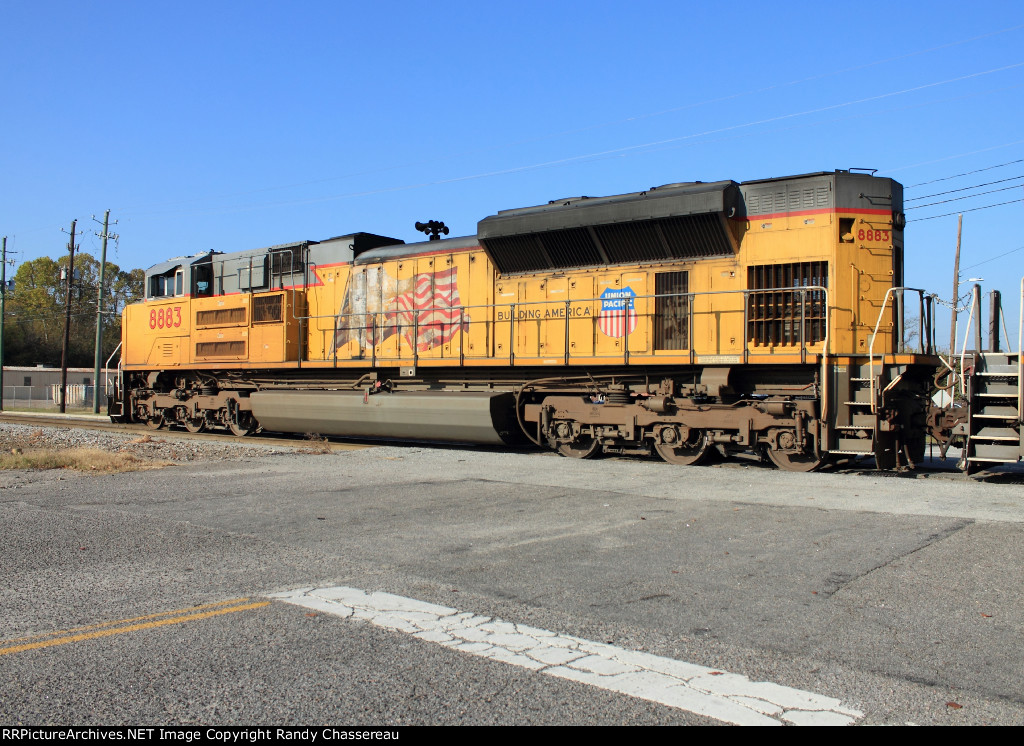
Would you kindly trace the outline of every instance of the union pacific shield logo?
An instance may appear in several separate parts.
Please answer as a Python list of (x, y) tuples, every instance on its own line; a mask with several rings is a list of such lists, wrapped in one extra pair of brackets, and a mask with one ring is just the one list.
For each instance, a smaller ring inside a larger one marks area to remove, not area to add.
[(629, 286), (621, 289), (608, 288), (600, 294), (601, 308), (597, 321), (599, 329), (606, 335), (614, 338), (623, 337), (634, 331), (637, 325), (637, 317), (634, 301), (637, 295)]

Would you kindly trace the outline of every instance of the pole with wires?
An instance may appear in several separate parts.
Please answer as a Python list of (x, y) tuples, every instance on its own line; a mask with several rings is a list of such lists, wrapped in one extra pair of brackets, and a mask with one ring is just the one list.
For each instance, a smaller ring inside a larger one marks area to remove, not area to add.
[(107, 245), (108, 239), (112, 237), (116, 240), (118, 236), (109, 233), (109, 221), (110, 209), (105, 212), (103, 221), (102, 244), (99, 272), (95, 343), (93, 390), (93, 413), (98, 414), (100, 410), (100, 400), (101, 390), (100, 386), (102, 358), (103, 318), (104, 284)]
[(951, 360), (955, 353), (956, 347), (957, 322), (959, 283), (959, 272), (962, 226), (962, 214), (960, 214), (958, 221), (957, 239), (954, 266), (954, 276), (953, 281), (951, 330), (950, 353)]
[(71, 309), (74, 265), (75, 237), (77, 220), (72, 220), (70, 232), (70, 240), (68, 244), (69, 258), (69, 264), (67, 272), (65, 320), (62, 349), (61, 371), (59, 413), (66, 413), (66, 402), (67, 374), (70, 334)]

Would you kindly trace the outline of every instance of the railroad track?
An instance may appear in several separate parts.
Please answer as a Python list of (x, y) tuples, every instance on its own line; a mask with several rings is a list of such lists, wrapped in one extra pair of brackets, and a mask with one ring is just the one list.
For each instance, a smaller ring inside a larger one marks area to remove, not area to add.
[[(0, 412), (0, 423), (5, 423), (44, 427), (61, 427), (133, 434), (149, 434), (184, 440), (197, 440), (201, 442), (217, 441), (243, 446), (247, 444), (266, 446), (278, 446), (298, 448), (310, 445), (307, 436), (276, 433), (270, 434), (262, 433), (244, 438), (240, 438), (229, 433), (207, 432), (192, 434), (183, 429), (164, 428), (156, 431), (142, 424), (129, 424), (113, 423), (108, 418), (91, 415), (75, 415), (39, 414), (19, 412)], [(378, 444), (336, 442), (328, 440), (328, 444), (332, 451), (345, 451), (372, 447)]]
[[(309, 445), (309, 438), (303, 434), (261, 433), (243, 438), (231, 434), (208, 431), (196, 434), (189, 433), (185, 430), (164, 428), (156, 431), (142, 424), (127, 424), (113, 423), (108, 418), (85, 414), (77, 415), (38, 414), (21, 412), (0, 412), (0, 422), (43, 427), (62, 427), (137, 434), (147, 433), (167, 438), (205, 442), (217, 441), (238, 445), (246, 444), (300, 448)], [(934, 466), (924, 465), (916, 471), (906, 473), (882, 472), (857, 464), (846, 464), (836, 468), (843, 473), (857, 473), (879, 477), (941, 479), (960, 479), (964, 475), (948, 466)], [(338, 452), (396, 444), (392, 441), (341, 442), (328, 438), (327, 442), (332, 452)], [(994, 473), (985, 477), (985, 481), (1007, 484), (1024, 484), (1024, 475), (1018, 468)], [(754, 458), (731, 458), (714, 464), (709, 468), (741, 468), (759, 465)], [(464, 446), (436, 443), (416, 443), (433, 448), (461, 448), (493, 450), (485, 446)]]

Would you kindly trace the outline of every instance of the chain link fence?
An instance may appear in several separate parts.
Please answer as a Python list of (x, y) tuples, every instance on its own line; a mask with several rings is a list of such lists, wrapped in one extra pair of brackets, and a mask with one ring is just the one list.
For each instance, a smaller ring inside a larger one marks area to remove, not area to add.
[[(44, 386), (4, 385), (3, 390), (3, 407), (5, 411), (21, 409), (58, 410), (60, 403), (60, 388), (58, 384)], [(66, 410), (92, 410), (94, 391), (94, 386), (82, 384), (68, 384), (66, 388), (67, 403)], [(105, 411), (106, 404), (101, 390), (101, 411)]]

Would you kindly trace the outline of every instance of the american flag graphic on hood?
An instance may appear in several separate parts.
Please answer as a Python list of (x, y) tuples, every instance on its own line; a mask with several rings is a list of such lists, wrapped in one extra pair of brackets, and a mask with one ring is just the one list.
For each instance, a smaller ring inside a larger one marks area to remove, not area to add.
[(457, 268), (436, 272), (421, 273), (402, 280), (395, 279), (380, 267), (370, 267), (351, 273), (337, 323), (334, 345), (335, 351), (353, 340), (358, 340), (363, 347), (381, 343), (396, 334), (401, 334), (410, 347), (414, 344), (420, 352), (443, 345), (469, 326), (469, 315), (461, 306), (457, 283)]

